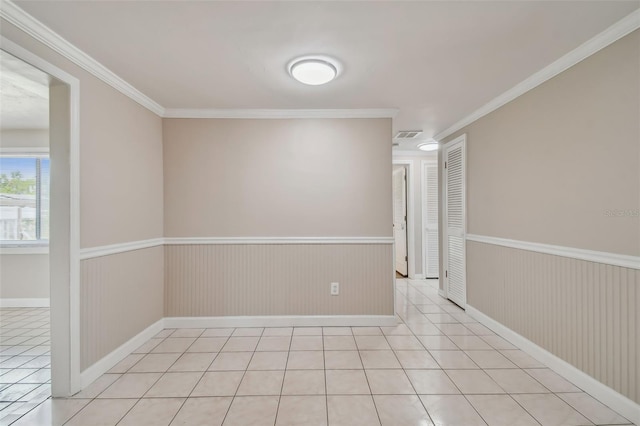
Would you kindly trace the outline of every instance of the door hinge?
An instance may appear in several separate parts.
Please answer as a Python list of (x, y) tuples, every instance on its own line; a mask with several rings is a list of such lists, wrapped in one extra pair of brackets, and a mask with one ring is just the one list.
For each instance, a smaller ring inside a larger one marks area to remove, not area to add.
[(445, 160), (444, 166), (445, 170), (447, 167), (447, 163)]
[(408, 261), (408, 256), (405, 256), (405, 261)]
[(448, 271), (445, 271), (445, 278), (448, 278)]

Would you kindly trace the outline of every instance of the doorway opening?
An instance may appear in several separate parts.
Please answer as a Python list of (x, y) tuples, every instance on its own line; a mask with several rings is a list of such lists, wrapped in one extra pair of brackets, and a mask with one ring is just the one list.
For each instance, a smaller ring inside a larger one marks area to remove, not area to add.
[[(3, 347), (7, 341), (11, 347), (0, 362), (0, 368), (12, 368), (15, 382), (3, 385), (13, 399), (2, 411), (0, 422), (26, 414), (23, 407), (36, 405), (22, 403), (26, 398), (31, 402), (51, 396), (70, 396), (80, 389), (79, 353), (79, 83), (77, 79), (9, 40), (0, 37), (0, 50), (2, 97), (0, 116), (2, 170), (0, 174), (0, 254), (3, 268), (11, 263), (13, 277), (4, 275), (0, 300), (3, 320), (10, 318), (12, 325), (1, 329), (0, 334), (8, 330), (9, 336), (1, 335)], [(26, 279), (36, 272), (39, 278), (34, 288)], [(31, 256), (45, 257), (36, 267)], [(5, 308), (16, 308), (11, 312), (4, 312)]]
[(49, 110), (49, 75), (4, 51), (0, 51), (0, 153), (0, 356), (0, 367), (3, 371), (0, 381), (3, 390), (0, 423), (9, 424), (23, 414), (25, 402), (34, 406), (47, 399), (51, 394), (50, 276), (49, 267), (50, 205)]
[(393, 203), (393, 229), (395, 252), (395, 261), (396, 277), (403, 278), (408, 276), (408, 243), (407, 220), (407, 196), (408, 192), (407, 179), (407, 167), (404, 165), (393, 165), (392, 173)]

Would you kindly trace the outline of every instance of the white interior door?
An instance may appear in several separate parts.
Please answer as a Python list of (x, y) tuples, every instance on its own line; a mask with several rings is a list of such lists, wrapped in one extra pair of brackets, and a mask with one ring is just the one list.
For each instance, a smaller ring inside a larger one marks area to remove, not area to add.
[(445, 218), (444, 223), (446, 227), (445, 240), (445, 283), (448, 298), (460, 306), (464, 308), (466, 304), (466, 208), (465, 204), (466, 194), (465, 182), (466, 182), (465, 135), (446, 145), (444, 154), (445, 160)]
[(395, 243), (395, 247), (396, 271), (404, 276), (408, 276), (407, 240), (407, 208), (406, 167), (398, 167), (393, 169), (393, 228)]
[(424, 244), (425, 254), (424, 269), (426, 278), (439, 278), (439, 252), (438, 229), (438, 167), (437, 162), (423, 162), (423, 198), (424, 224)]

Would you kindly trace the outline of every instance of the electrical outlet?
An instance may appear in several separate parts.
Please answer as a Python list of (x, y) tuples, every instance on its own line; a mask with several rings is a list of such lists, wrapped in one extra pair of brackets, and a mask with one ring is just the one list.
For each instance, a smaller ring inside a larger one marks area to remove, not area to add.
[(330, 291), (331, 295), (335, 296), (339, 295), (339, 283), (337, 282), (333, 282), (335, 283), (331, 283), (331, 286)]

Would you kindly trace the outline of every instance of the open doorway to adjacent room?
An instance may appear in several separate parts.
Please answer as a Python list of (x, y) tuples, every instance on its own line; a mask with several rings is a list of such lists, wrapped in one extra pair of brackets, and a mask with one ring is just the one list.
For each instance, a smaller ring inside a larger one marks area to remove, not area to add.
[(396, 277), (408, 277), (408, 245), (407, 222), (407, 197), (408, 193), (407, 182), (407, 167), (404, 165), (394, 165), (392, 173), (393, 191), (393, 230), (395, 250), (395, 261)]
[(49, 88), (51, 80), (49, 75), (4, 51), (0, 51), (0, 390), (0, 423), (9, 424), (11, 419), (20, 416), (29, 403), (36, 403), (49, 397), (51, 392), (50, 268), (49, 264), (50, 208), (49, 111)]
[(0, 64), (0, 424), (11, 424), (50, 396), (69, 396), (79, 389), (78, 345), (79, 231), (78, 121), (79, 87), (77, 79), (6, 39), (1, 37)]

